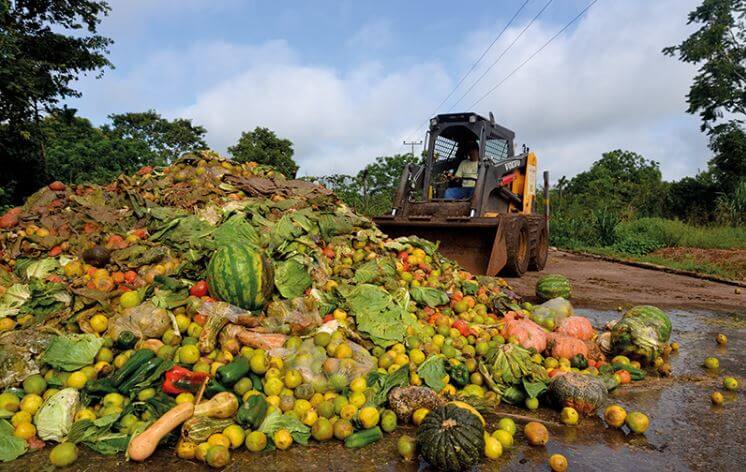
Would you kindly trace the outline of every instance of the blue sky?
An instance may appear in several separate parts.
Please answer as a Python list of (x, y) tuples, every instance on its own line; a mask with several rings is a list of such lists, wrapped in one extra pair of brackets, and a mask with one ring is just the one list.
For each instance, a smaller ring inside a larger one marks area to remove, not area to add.
[[(208, 143), (221, 152), (234, 143), (242, 131), (266, 125), (294, 141), (302, 174), (354, 172), (379, 155), (404, 151), (403, 138), (420, 138), (425, 129), (418, 129), (524, 1), (420, 2), (307, 2), (114, 0), (111, 15), (102, 21), (101, 32), (115, 40), (110, 57), (115, 66), (100, 79), (86, 77), (78, 83), (84, 97), (68, 102), (96, 123), (104, 123), (107, 114), (154, 109), (169, 117), (185, 116), (208, 128)], [(694, 69), (660, 54), (661, 48), (681, 40), (692, 28), (685, 25), (686, 13), (696, 5), (697, 0), (661, 0), (657, 2), (599, 0), (584, 17), (476, 107), (478, 112), (494, 111), (498, 121), (517, 132), (516, 145), (526, 142), (539, 153), (540, 165), (558, 177), (583, 170), (604, 151), (624, 147), (661, 162), (665, 178), (677, 178), (703, 167), (709, 156), (696, 119), (685, 114), (685, 97)], [(586, 5), (587, 1), (555, 0), (456, 109), (462, 110), (508, 74)], [(508, 45), (548, 0), (530, 0), (511, 26), (440, 112), (465, 90)]]

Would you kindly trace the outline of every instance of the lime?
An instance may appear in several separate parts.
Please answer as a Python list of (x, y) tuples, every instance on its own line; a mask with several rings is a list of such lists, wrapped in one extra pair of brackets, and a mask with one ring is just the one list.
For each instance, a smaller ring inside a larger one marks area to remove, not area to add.
[(222, 468), (226, 466), (230, 461), (230, 453), (227, 447), (220, 445), (212, 445), (207, 451), (205, 455), (205, 461), (210, 467), (217, 468)]
[(719, 367), (719, 362), (718, 358), (714, 357), (707, 357), (704, 361), (704, 366), (708, 369), (712, 369), (712, 370), (720, 368)]
[(24, 391), (28, 394), (34, 394), (41, 395), (47, 387), (47, 383), (43, 376), (39, 374), (33, 374), (25, 379), (23, 382), (23, 387)]
[(334, 431), (332, 423), (325, 417), (321, 417), (316, 420), (313, 424), (311, 429), (311, 433), (314, 439), (318, 441), (327, 441), (333, 437)]
[(253, 431), (246, 436), (245, 444), (248, 450), (252, 452), (257, 452), (262, 451), (266, 447), (267, 443), (267, 439), (265, 433), (258, 431)]
[(76, 461), (78, 456), (78, 449), (74, 443), (68, 442), (63, 442), (52, 449), (49, 456), (49, 460), (54, 466), (63, 467), (70, 465)]
[(514, 440), (512, 435), (508, 431), (500, 429), (495, 430), (491, 436), (498, 441), (501, 445), (503, 450), (507, 450), (512, 448)]
[(514, 421), (510, 418), (501, 418), (498, 423), (498, 429), (508, 432), (512, 437), (516, 431), (516, 425)]
[(402, 435), (399, 439), (397, 443), (397, 449), (399, 454), (406, 460), (411, 460), (414, 458), (416, 450), (416, 441), (413, 437), (406, 435)]
[(738, 390), (739, 384), (737, 380), (733, 377), (724, 377), (723, 382), (723, 387), (728, 390), (730, 391), (734, 391)]
[(381, 427), (383, 431), (389, 433), (394, 431), (397, 427), (397, 417), (395, 413), (391, 410), (384, 410), (381, 416)]

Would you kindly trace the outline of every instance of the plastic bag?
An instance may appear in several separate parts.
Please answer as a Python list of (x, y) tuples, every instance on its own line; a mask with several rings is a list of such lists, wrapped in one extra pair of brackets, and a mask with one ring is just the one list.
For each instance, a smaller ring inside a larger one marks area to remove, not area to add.
[(112, 339), (117, 339), (122, 331), (129, 331), (141, 338), (160, 338), (168, 329), (173, 327), (171, 317), (168, 311), (162, 308), (155, 307), (152, 303), (146, 302), (134, 307), (126, 309), (123, 313), (116, 315), (110, 319), (107, 333)]
[(546, 349), (547, 343), (547, 334), (541, 326), (527, 319), (522, 318), (515, 312), (508, 312), (505, 316), (504, 338), (509, 338), (514, 335), (518, 340), (519, 344), (525, 348), (533, 348), (538, 352), (542, 352)]
[(261, 322), (262, 326), (273, 332), (296, 335), (304, 335), (309, 333), (322, 324), (322, 319), (318, 311), (316, 298), (310, 297), (298, 297), (291, 300), (278, 301), (274, 301), (268, 304), (266, 311), (267, 317)]
[(39, 368), (36, 361), (46, 349), (55, 334), (41, 332), (36, 329), (26, 329), (7, 332), (0, 335), (0, 389), (15, 385), (31, 375), (39, 373)]
[(551, 331), (557, 327), (565, 319), (574, 315), (573, 307), (569, 301), (561, 297), (557, 297), (549, 300), (542, 304), (534, 307), (530, 318), (535, 322)]

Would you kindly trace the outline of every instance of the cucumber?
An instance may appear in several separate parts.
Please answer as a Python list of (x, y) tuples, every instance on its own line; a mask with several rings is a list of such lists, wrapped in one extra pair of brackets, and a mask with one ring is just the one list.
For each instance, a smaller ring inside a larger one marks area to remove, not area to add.
[(637, 369), (631, 366), (626, 364), (614, 363), (612, 365), (615, 371), (618, 370), (624, 370), (630, 373), (631, 380), (636, 381), (642, 380), (646, 377), (646, 372), (641, 369)]
[(349, 448), (361, 448), (380, 440), (383, 436), (382, 430), (377, 425), (376, 427), (360, 431), (348, 436), (345, 440), (345, 446)]
[(141, 349), (134, 352), (121, 368), (114, 372), (111, 377), (112, 383), (117, 387), (127, 379), (145, 362), (155, 357), (155, 353), (147, 349)]
[(143, 381), (164, 362), (162, 358), (157, 357), (153, 357), (147, 361), (129, 377), (117, 387), (122, 394), (129, 394), (132, 389), (139, 383)]

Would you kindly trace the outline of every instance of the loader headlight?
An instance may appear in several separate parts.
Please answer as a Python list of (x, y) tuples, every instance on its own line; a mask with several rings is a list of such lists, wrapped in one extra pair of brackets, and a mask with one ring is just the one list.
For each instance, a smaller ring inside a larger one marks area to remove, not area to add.
[(431, 127), (435, 127), (438, 123), (438, 122), (437, 118), (434, 118), (430, 119), (430, 125)]
[(471, 115), (469, 118), (469, 122), (472, 123), (476, 123), (476, 117), (475, 115)]

